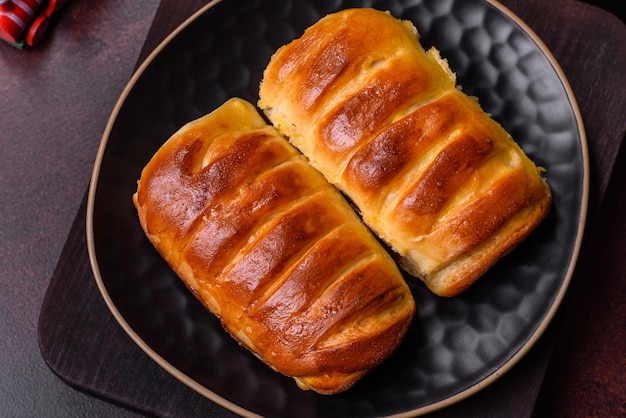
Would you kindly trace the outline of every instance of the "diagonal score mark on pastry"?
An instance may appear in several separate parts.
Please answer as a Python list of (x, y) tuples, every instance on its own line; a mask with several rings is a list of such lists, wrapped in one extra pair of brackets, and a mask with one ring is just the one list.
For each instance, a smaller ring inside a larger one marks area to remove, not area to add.
[(412, 296), (395, 263), (337, 190), (292, 146), (272, 127), (267, 125), (252, 104), (239, 99), (231, 99), (210, 114), (184, 126), (159, 149), (144, 169), (133, 197), (141, 225), (149, 239), (198, 299), (221, 320), (224, 327), (233, 337), (276, 371), (294, 378), (300, 387), (332, 395), (349, 388), (369, 370), (385, 361), (400, 344), (413, 318), (415, 306)]
[(353, 201), (366, 224), (396, 252), (403, 268), (424, 281), (430, 290), (441, 296), (453, 296), (461, 293), (530, 234), (548, 213), (551, 203), (551, 193), (548, 185), (541, 177), (541, 171), (524, 153), (505, 130), (482, 110), (476, 100), (457, 89), (455, 76), (436, 49), (423, 50), (416, 29), (410, 22), (396, 19), (388, 13), (371, 9), (348, 9), (325, 17), (304, 32), (302, 37), (279, 49), (271, 58), (260, 86), (259, 106), (271, 121), (324, 175)]

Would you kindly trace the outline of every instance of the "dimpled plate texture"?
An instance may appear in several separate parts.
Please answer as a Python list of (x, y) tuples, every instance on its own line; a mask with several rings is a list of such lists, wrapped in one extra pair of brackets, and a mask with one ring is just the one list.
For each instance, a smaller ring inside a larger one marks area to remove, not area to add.
[[(476, 391), (515, 363), (545, 328), (568, 283), (578, 246), (586, 204), (586, 152), (584, 136), (565, 83), (534, 39), (500, 8), (481, 0), (345, 1), (336, 0), (300, 1), (225, 0), (199, 14), (153, 55), (130, 82), (112, 115), (99, 152), (89, 197), (88, 230), (90, 253), (96, 279), (108, 305), (129, 335), (164, 368), (200, 393), (237, 412), (275, 416), (314, 417), (377, 416), (409, 413), (417, 414), (444, 406)], [(299, 390), (291, 379), (274, 372), (231, 339), (214, 316), (204, 309), (156, 252), (142, 233), (131, 198), (142, 169), (156, 150), (180, 126), (215, 109), (230, 97), (239, 96), (256, 104), (261, 74), (274, 50), (295, 38), (325, 14), (349, 7), (374, 7), (411, 21), (418, 27), (424, 47), (435, 45), (448, 60), (465, 92), (477, 96), (485, 109), (506, 128), (536, 163), (544, 168), (555, 197), (551, 213), (541, 226), (523, 243), (465, 293), (453, 299), (441, 299), (428, 292), (419, 280), (407, 277), (419, 307), (414, 323), (399, 351), (346, 392), (332, 397)]]

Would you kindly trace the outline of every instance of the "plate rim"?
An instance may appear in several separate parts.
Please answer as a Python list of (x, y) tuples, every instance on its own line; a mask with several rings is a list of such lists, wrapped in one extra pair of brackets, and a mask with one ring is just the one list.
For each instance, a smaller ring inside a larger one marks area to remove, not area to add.
[[(582, 190), (580, 206), (580, 213), (577, 225), (576, 237), (569, 264), (561, 285), (548, 311), (523, 346), (495, 371), (468, 388), (446, 398), (418, 408), (387, 416), (397, 418), (428, 414), (459, 402), (481, 391), (492, 384), (509, 371), (524, 357), (543, 335), (553, 319), (563, 300), (572, 278), (580, 252), (587, 218), (589, 193), (589, 158), (587, 138), (580, 109), (570, 84), (560, 65), (548, 47), (535, 32), (516, 14), (497, 0), (482, 0), (510, 19), (528, 35), (547, 59), (561, 82), (573, 111), (580, 139), (582, 162)], [(89, 185), (86, 213), (86, 234), (89, 260), (96, 284), (108, 308), (117, 322), (138, 347), (162, 368), (175, 378), (196, 392), (219, 405), (239, 415), (249, 417), (261, 417), (261, 416), (215, 393), (178, 369), (150, 347), (127, 322), (111, 298), (101, 276), (96, 254), (93, 224), (97, 186), (103, 158), (111, 132), (123, 105), (140, 77), (166, 46), (182, 31), (202, 15), (214, 6), (227, 0), (211, 0), (185, 20), (157, 45), (136, 69), (122, 91), (111, 112), (102, 135), (96, 156)]]

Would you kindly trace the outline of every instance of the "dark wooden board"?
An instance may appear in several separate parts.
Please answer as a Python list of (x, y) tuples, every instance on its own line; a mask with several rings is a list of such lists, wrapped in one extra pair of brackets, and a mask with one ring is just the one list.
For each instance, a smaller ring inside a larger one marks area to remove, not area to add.
[[(539, 407), (546, 411), (561, 410), (566, 403), (571, 410), (584, 411), (600, 402), (624, 404), (624, 393), (617, 397), (609, 388), (589, 387), (584, 399), (577, 396), (580, 388), (554, 390), (569, 383), (559, 376), (567, 372), (570, 379), (581, 381), (579, 374), (570, 362), (579, 360), (589, 349), (572, 344), (589, 339), (589, 333), (598, 338), (593, 340), (599, 347), (618, 341), (626, 341), (624, 325), (611, 327), (609, 332), (598, 331), (591, 322), (582, 323), (583, 328), (568, 325), (570, 318), (579, 319), (586, 311), (580, 311), (579, 302), (607, 302), (623, 319), (626, 315), (616, 301), (623, 300), (623, 285), (618, 284), (626, 269), (623, 257), (605, 257), (599, 270), (597, 252), (614, 255), (616, 245), (624, 242), (624, 229), (608, 228), (602, 220), (620, 221), (619, 211), (608, 211), (602, 206), (609, 190), (612, 195), (624, 195), (624, 173), (614, 170), (626, 127), (626, 27), (617, 19), (598, 9), (571, 0), (508, 0), (503, 3), (522, 18), (543, 40), (559, 61), (577, 97), (588, 135), (591, 170), (589, 229), (572, 287), (555, 322), (533, 350), (512, 370), (490, 387), (461, 403), (435, 414), (439, 416), (507, 416), (531, 416), (541, 390)], [(39, 333), (41, 351), (50, 368), (62, 379), (78, 389), (149, 415), (170, 416), (233, 416), (230, 412), (193, 392), (163, 370), (136, 346), (112, 317), (98, 291), (89, 265), (85, 232), (85, 201), (82, 202), (53, 276), (41, 310)], [(207, 2), (163, 0), (158, 10), (140, 57), (140, 62), (182, 21)], [(615, 352), (605, 348), (603, 357), (585, 369), (596, 374), (612, 360)], [(601, 271), (605, 280), (599, 289), (593, 283), (593, 271)], [(592, 319), (608, 322), (607, 313), (599, 309)], [(551, 385), (541, 388), (546, 368), (551, 371), (546, 380)], [(621, 289), (622, 299), (616, 299), (609, 289)], [(553, 350), (558, 352), (557, 360), (547, 367)], [(623, 200), (612, 201), (614, 208), (624, 204)], [(609, 181), (615, 171), (615, 178), (609, 189)], [(588, 289), (597, 290), (589, 297)], [(602, 252), (602, 245), (611, 246)]]

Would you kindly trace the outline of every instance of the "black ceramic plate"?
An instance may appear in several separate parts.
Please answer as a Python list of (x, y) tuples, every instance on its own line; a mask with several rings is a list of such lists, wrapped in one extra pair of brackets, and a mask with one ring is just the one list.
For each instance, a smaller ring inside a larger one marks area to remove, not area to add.
[[(500, 5), (480, 0), (343, 1), (339, 0), (293, 1), (224, 0), (197, 13), (162, 44), (132, 78), (110, 117), (96, 161), (89, 197), (87, 229), (90, 256), (97, 283), (114, 316), (137, 344), (160, 365), (199, 393), (241, 414), (308, 417), (371, 416), (425, 413), (465, 398), (496, 379), (520, 359), (543, 332), (559, 304), (570, 279), (580, 243), (587, 203), (587, 155), (584, 135), (577, 107), (565, 78), (541, 42), (523, 23)], [(430, 294), (418, 280), (407, 278), (419, 306), (414, 324), (400, 349), (386, 362), (342, 395), (324, 396), (298, 390), (293, 381), (272, 371), (227, 336), (214, 316), (203, 309), (147, 241), (141, 229), (131, 200), (140, 171), (157, 149), (181, 125), (213, 110), (230, 97), (239, 96), (256, 104), (259, 81), (272, 53), (327, 13), (354, 6), (388, 10), (397, 17), (410, 20), (419, 28), (424, 46), (435, 45), (448, 60), (465, 91), (478, 97), (484, 108), (507, 129), (535, 162), (548, 170), (545, 174), (555, 196), (552, 211), (543, 224), (523, 243), (462, 296), (446, 300)]]

